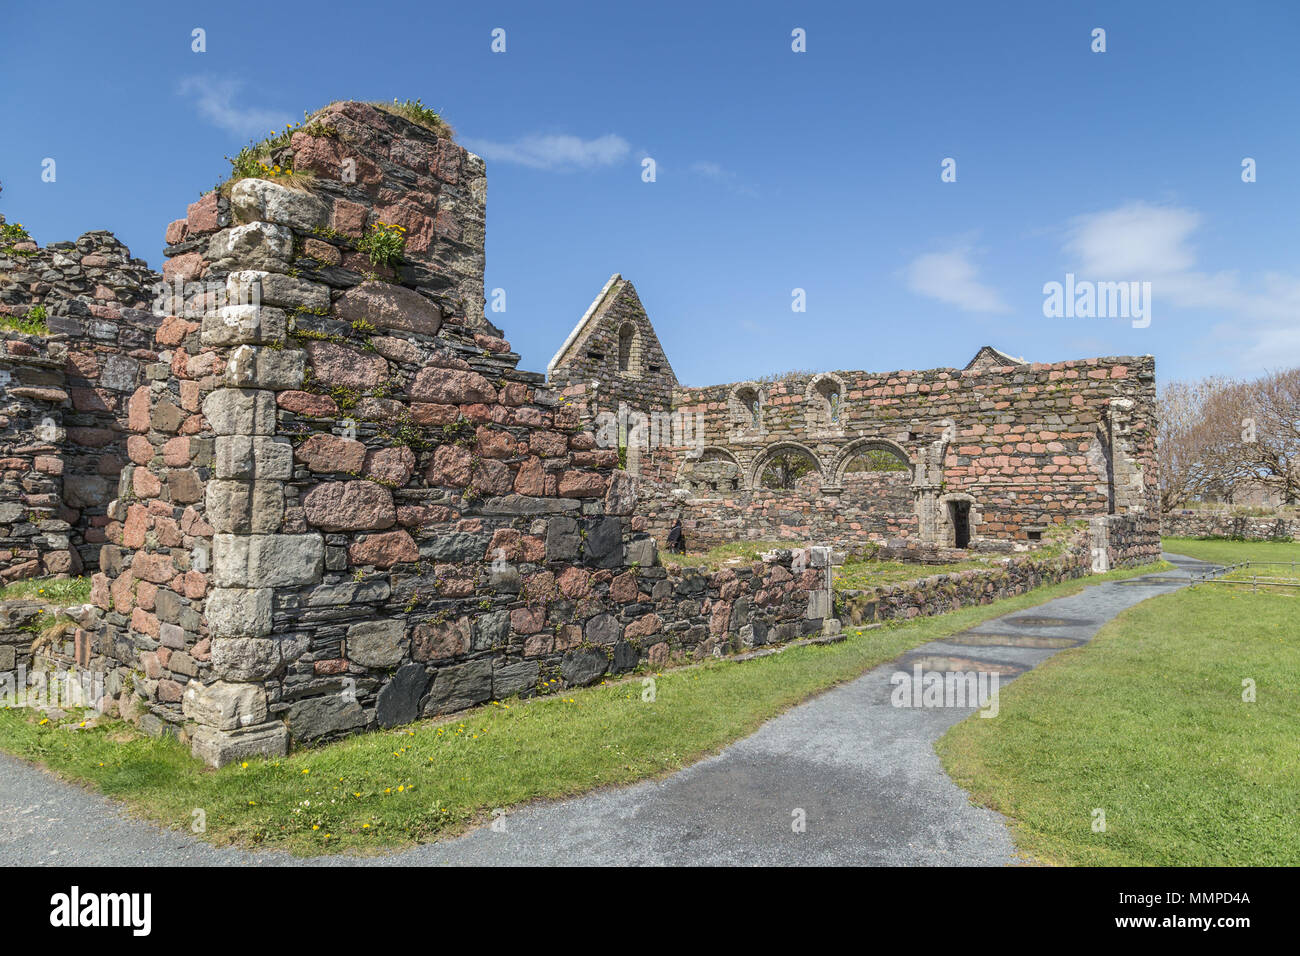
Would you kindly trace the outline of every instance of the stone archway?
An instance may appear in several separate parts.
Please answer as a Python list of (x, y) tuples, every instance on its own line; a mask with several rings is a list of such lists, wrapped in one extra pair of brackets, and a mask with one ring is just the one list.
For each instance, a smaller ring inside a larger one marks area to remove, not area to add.
[(740, 490), (745, 486), (745, 471), (735, 456), (725, 448), (705, 446), (698, 457), (687, 457), (678, 468), (675, 479), (677, 485), (699, 495)]
[(864, 453), (874, 450), (881, 450), (893, 455), (906, 465), (910, 479), (915, 473), (915, 464), (906, 449), (901, 445), (888, 439), (878, 437), (858, 438), (843, 446), (837, 453), (829, 470), (829, 478), (835, 486), (843, 486), (846, 469), (853, 460)]
[(798, 442), (790, 441), (781, 441), (763, 449), (753, 460), (748, 477), (747, 488), (756, 490), (764, 488), (762, 479), (765, 471), (779, 455), (797, 455), (810, 460), (819, 483), (825, 483), (826, 471), (820, 457), (811, 448)]

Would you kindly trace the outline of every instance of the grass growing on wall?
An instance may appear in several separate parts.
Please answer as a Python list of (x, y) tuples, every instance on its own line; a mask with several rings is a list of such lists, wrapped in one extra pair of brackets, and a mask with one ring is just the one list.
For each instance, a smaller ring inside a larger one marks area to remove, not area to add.
[(44, 335), (48, 333), (48, 314), (45, 305), (38, 305), (31, 308), (24, 316), (0, 315), (0, 328), (33, 335)]
[(87, 576), (63, 579), (33, 578), (10, 583), (0, 589), (0, 601), (18, 599), (27, 599), (43, 601), (50, 604), (65, 606), (88, 603), (92, 584)]
[(954, 633), (986, 619), (1080, 590), (1093, 582), (1143, 573), (1134, 569), (1054, 585), (993, 604), (848, 634), (841, 644), (799, 647), (748, 662), (721, 660), (654, 675), (655, 701), (643, 701), (642, 676), (525, 702), (505, 701), (461, 713), (451, 720), (362, 735), (276, 760), (257, 759), (213, 771), (202, 768), (178, 741), (144, 737), (123, 723), (106, 720), (73, 732), (26, 710), (0, 710), (0, 748), (125, 801), (132, 811), (169, 827), (189, 829), (195, 807), (205, 810), (208, 841), (286, 849), (299, 854), (391, 850), (450, 833), (482, 819), (495, 808), (576, 794), (604, 785), (625, 784), (682, 768), (753, 731), (764, 721), (815, 694), (853, 678), (919, 644)]

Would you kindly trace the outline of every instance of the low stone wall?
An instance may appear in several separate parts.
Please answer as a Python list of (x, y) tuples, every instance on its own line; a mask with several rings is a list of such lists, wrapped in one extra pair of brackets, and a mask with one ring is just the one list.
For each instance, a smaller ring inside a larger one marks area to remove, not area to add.
[(1226, 538), (1250, 540), (1291, 540), (1300, 539), (1300, 517), (1290, 515), (1258, 516), (1235, 515), (1227, 512), (1174, 512), (1161, 517), (1161, 534), (1171, 537), (1206, 538)]
[(1082, 531), (1075, 534), (1065, 555), (1051, 558), (1032, 556), (1012, 558), (996, 568), (978, 569), (933, 575), (897, 585), (884, 585), (870, 589), (837, 591), (835, 595), (835, 613), (845, 625), (858, 625), (895, 619), (937, 615), (973, 605), (980, 605), (1024, 593), (1037, 587), (1089, 575), (1092, 565), (1088, 534)]
[(1092, 564), (1094, 572), (1103, 572), (1112, 568), (1133, 566), (1160, 560), (1159, 519), (1150, 512), (1135, 512), (1130, 514), (1101, 516), (1090, 519), (1090, 532), (1092, 551)]

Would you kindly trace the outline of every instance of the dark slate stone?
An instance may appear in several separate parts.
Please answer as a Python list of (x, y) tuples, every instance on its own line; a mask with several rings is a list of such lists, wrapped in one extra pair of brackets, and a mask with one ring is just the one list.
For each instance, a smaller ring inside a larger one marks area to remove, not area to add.
[(391, 727), (413, 722), (419, 715), (419, 704), (428, 683), (428, 675), (422, 664), (408, 663), (399, 668), (394, 676), (378, 694), (375, 719), (380, 727)]
[(612, 644), (620, 638), (622, 633), (622, 625), (612, 614), (605, 613), (594, 616), (585, 624), (585, 637), (588, 642), (599, 644)]
[(536, 689), (536, 683), (541, 669), (537, 661), (520, 661), (509, 663), (497, 662), (493, 672), (492, 691), (492, 698), (498, 700), (517, 695), (527, 695)]
[(626, 641), (619, 641), (614, 647), (611, 668), (612, 673), (620, 673), (635, 668), (639, 662), (639, 651)]
[(422, 559), (442, 562), (457, 563), (468, 560), (483, 560), (487, 545), (486, 539), (481, 536), (464, 533), (439, 534), (430, 540), (422, 543), (420, 550)]
[(489, 586), (498, 593), (511, 594), (518, 594), (522, 586), (522, 580), (518, 570), (512, 566), (508, 566), (503, 569), (490, 571)]
[(486, 702), (492, 695), (492, 665), (490, 660), (480, 660), (443, 668), (438, 671), (428, 695), (423, 702), (422, 710), (426, 717), (462, 709)]
[(624, 566), (624, 549), (622, 539), (622, 520), (616, 517), (591, 518), (585, 521), (586, 534), (584, 560), (587, 565), (599, 568), (619, 568)]
[(295, 740), (312, 740), (328, 735), (344, 733), (361, 728), (365, 723), (365, 715), (360, 705), (354, 700), (338, 695), (315, 697), (295, 702), (288, 712), (289, 731)]
[(734, 603), (730, 623), (733, 630), (750, 623), (751, 617), (751, 607), (748, 597), (742, 596), (737, 598)]
[(566, 684), (580, 686), (592, 683), (605, 673), (609, 665), (609, 661), (602, 649), (584, 646), (573, 649), (565, 653), (561, 666), (561, 672)]
[(475, 652), (503, 646), (508, 643), (510, 626), (510, 614), (506, 609), (489, 613), (480, 613), (474, 617), (472, 633), (472, 645)]
[(577, 532), (578, 528), (576, 519), (567, 517), (558, 517), (548, 520), (546, 543), (546, 561), (570, 560), (577, 557), (580, 540)]

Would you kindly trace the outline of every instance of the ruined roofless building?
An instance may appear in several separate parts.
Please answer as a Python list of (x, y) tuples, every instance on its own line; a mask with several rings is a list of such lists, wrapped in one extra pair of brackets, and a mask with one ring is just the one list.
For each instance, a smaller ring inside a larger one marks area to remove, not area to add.
[[(780, 552), (725, 570), (662, 566), (655, 546), (678, 516), (693, 540), (777, 537), (844, 546), (877, 539), (944, 541), (955, 504), (968, 504), (970, 546), (1029, 541), (1034, 528), (1087, 516), (1091, 527), (1051, 562), (1015, 561), (959, 586), (961, 602), (984, 600), (1108, 564), (1143, 561), (1159, 548), (1139, 509), (1153, 479), (1150, 358), (1007, 366), (995, 353), (966, 371), (833, 373), (811, 379), (682, 389), (630, 283), (615, 277), (545, 376), (517, 368), (519, 357), (483, 316), (486, 167), (445, 131), (369, 103), (338, 102), (274, 141), (270, 163), (295, 172), (238, 178), (203, 196), (166, 228), (166, 265), (157, 276), (105, 232), (43, 247), (7, 228), (0, 246), (0, 310), (10, 317), (0, 355), (0, 580), (90, 573), (91, 605), (77, 609), (76, 626), (33, 641), (22, 609), (0, 605), (0, 680), (12, 669), (78, 669), (103, 681), (102, 707), (153, 734), (175, 735), (212, 766), (509, 698), (551, 693), (618, 675), (785, 642), (837, 629), (827, 548)], [(678, 445), (621, 448), (598, 414), (621, 403), (679, 416)], [(787, 449), (811, 456), (794, 490), (765, 487), (769, 462)], [(379, 263), (365, 251), (367, 240), (397, 225), (405, 241), (400, 256)], [(892, 451), (902, 466), (875, 472), (852, 465), (860, 451)], [(903, 594), (877, 614), (916, 613)]]
[[(1152, 356), (1095, 358), (1055, 363), (1029, 363), (986, 345), (964, 367), (892, 372), (838, 371), (694, 388), (681, 387), (631, 281), (614, 274), (547, 367), (549, 381), (585, 410), (590, 422), (612, 421), (626, 469), (688, 491), (677, 504), (693, 546), (743, 539), (808, 539), (848, 546), (873, 544), (918, 551), (947, 548), (998, 550), (1028, 547), (1050, 529), (1083, 518), (1124, 514), (1148, 523), (1155, 518), (1155, 376)], [(782, 481), (781, 469), (793, 460), (801, 477), (794, 483)]]

